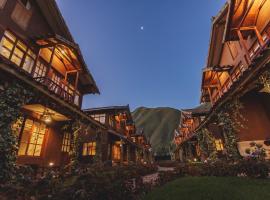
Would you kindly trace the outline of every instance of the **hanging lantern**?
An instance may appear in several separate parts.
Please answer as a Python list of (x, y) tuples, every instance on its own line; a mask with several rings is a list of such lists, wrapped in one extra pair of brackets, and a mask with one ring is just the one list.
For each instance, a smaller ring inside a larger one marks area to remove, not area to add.
[(52, 118), (51, 113), (47, 110), (45, 110), (40, 119), (46, 123), (51, 123), (52, 122)]

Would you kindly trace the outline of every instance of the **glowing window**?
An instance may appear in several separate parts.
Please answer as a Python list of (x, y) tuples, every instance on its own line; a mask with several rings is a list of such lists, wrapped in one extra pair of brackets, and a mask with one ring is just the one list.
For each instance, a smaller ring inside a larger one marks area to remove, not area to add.
[(19, 42), (18, 42), (11, 57), (11, 61), (17, 65), (18, 66), (20, 66), (24, 55), (24, 51), (26, 50), (26, 46)]
[(36, 67), (34, 73), (34, 78), (39, 77), (45, 77), (47, 71), (47, 67), (42, 63), (43, 62), (37, 61)]
[(90, 142), (88, 143), (84, 143), (83, 146), (83, 151), (82, 155), (85, 156), (92, 156), (96, 155), (96, 142)]
[(219, 140), (215, 140), (216, 150), (218, 151), (222, 151), (224, 148), (223, 143), (221, 139), (217, 139)]
[(29, 48), (28, 50), (24, 61), (23, 68), (23, 69), (29, 73), (31, 73), (34, 66), (35, 61), (36, 57), (36, 56)]
[(120, 145), (118, 145), (114, 144), (112, 147), (112, 156), (114, 160), (120, 160), (121, 156), (121, 150)]
[(71, 134), (69, 133), (64, 133), (62, 145), (62, 152), (67, 152), (68, 154), (71, 150)]
[[(35, 62), (36, 56), (23, 42), (17, 39), (16, 38), (13, 34), (8, 31), (6, 31), (1, 41), (0, 46), (0, 54), (11, 61), (18, 66), (22, 66), (23, 69), (29, 73), (31, 73), (32, 70)], [(25, 56), (24, 62), (22, 65), (22, 61)]]
[(46, 132), (46, 125), (43, 123), (37, 122), (33, 120), (27, 119), (25, 123), (23, 131), (19, 149), (18, 154), (19, 155), (36, 156), (41, 156), (42, 146)]
[(10, 32), (6, 31), (1, 41), (0, 48), (0, 54), (5, 57), (5, 58), (10, 59), (11, 53), (14, 47), (16, 40), (16, 39)]

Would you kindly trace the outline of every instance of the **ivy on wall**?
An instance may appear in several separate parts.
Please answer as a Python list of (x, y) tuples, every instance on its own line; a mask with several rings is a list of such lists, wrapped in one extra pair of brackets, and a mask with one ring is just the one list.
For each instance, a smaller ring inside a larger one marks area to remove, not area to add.
[(217, 157), (217, 152), (215, 144), (215, 139), (211, 132), (206, 128), (201, 128), (197, 133), (197, 137), (199, 146), (203, 154), (208, 156), (211, 160), (215, 160)]
[(71, 166), (73, 170), (77, 167), (79, 163), (80, 153), (81, 146), (82, 144), (81, 137), (79, 137), (80, 133), (80, 132), (83, 128), (83, 125), (81, 121), (80, 120), (75, 120), (71, 126), (71, 129), (73, 133), (73, 139), (72, 143), (73, 148), (71, 154)]
[(261, 75), (259, 77), (258, 82), (264, 86), (265, 90), (265, 91), (270, 93), (270, 71), (268, 70), (266, 71)]
[(16, 156), (18, 148), (18, 144), (17, 137), (19, 129), (17, 128), (12, 128), (13, 123), (19, 120), (21, 116), (20, 110), (22, 106), (30, 101), (34, 97), (33, 92), (19, 84), (20, 83), (13, 82), (1, 91), (0, 96), (0, 144), (0, 182), (6, 182), (11, 180), (14, 174), (15, 170)]
[(222, 108), (217, 115), (217, 121), (220, 127), (222, 127), (223, 131), (223, 135), (225, 144), (224, 144), (226, 149), (228, 158), (235, 160), (239, 159), (240, 155), (237, 146), (238, 137), (237, 139), (237, 133), (240, 129), (241, 128), (245, 128), (243, 124), (244, 121), (246, 121), (244, 117), (241, 113), (241, 108), (242, 110), (243, 106), (239, 100), (240, 99), (236, 98), (225, 104)]
[(101, 148), (102, 142), (102, 137), (104, 137), (101, 131), (97, 131), (96, 134), (96, 153), (94, 157), (94, 162), (96, 163), (100, 163), (102, 160), (102, 146)]

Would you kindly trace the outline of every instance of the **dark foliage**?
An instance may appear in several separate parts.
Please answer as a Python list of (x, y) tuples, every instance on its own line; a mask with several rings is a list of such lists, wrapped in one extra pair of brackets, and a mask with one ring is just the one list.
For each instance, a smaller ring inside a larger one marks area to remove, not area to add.
[(157, 168), (153, 165), (145, 166), (138, 165), (122, 167), (102, 167), (99, 165), (92, 166), (79, 166), (76, 170), (71, 173), (69, 171), (51, 170), (45, 170), (36, 172), (28, 167), (17, 167), (17, 175), (16, 182), (10, 183), (11, 184), (0, 185), (0, 199), (10, 199), (14, 200), (27, 199), (43, 200), (47, 199), (58, 200), (62, 199), (71, 200), (77, 200), (92, 199), (99, 200), (130, 199), (130, 200), (137, 199), (147, 191), (148, 191), (150, 187), (142, 183), (142, 176), (148, 174), (156, 172)]

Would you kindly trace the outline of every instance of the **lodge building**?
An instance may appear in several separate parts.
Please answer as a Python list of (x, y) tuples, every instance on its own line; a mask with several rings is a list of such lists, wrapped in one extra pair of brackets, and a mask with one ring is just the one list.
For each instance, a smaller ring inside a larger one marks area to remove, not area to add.
[[(270, 74), (269, 63), (270, 53), (269, 49), (270, 39), (270, 0), (229, 0), (222, 9), (217, 16), (213, 18), (209, 50), (206, 66), (203, 70), (202, 74), (201, 95), (201, 103), (209, 103), (211, 107), (204, 120), (199, 123), (194, 131), (191, 131), (196, 135), (203, 130), (210, 132), (213, 138), (221, 141), (222, 147), (228, 156), (234, 153), (232, 148), (236, 149), (241, 157), (248, 155), (246, 150), (250, 147), (251, 142), (261, 144), (266, 151), (267, 158), (270, 158), (270, 148), (269, 144), (270, 136), (270, 109), (269, 105), (270, 95)], [(211, 130), (210, 126), (215, 126), (215, 131)], [(182, 145), (181, 141), (177, 146)], [(232, 135), (235, 139), (230, 139)]]
[[(54, 0), (0, 0), (0, 100), (6, 103), (1, 111), (10, 119), (10, 112), (21, 117), (13, 122), (13, 129), (18, 129), (17, 134), (18, 141), (17, 164), (25, 164), (39, 167), (62, 166), (70, 163), (70, 156), (74, 150), (73, 142), (75, 133), (82, 138), (87, 138), (87, 143), (81, 144), (80, 153), (82, 158), (87, 155), (95, 156), (98, 146), (102, 151), (101, 159), (104, 161), (110, 159), (128, 161), (127, 155), (125, 158), (119, 154), (119, 148), (120, 142), (128, 146), (131, 152), (130, 159), (135, 161), (137, 159), (134, 153), (137, 149), (142, 147), (130, 140), (130, 135), (135, 128), (130, 113), (122, 117), (126, 117), (123, 126), (121, 116), (115, 117), (116, 129), (109, 129), (101, 116), (98, 120), (87, 111), (82, 111), (81, 107), (84, 95), (93, 94), (98, 94), (99, 90), (85, 62), (79, 47), (75, 42)], [(106, 155), (108, 148), (105, 144), (101, 143), (102, 147), (95, 141), (98, 137), (110, 144), (110, 156)], [(119, 130), (118, 126), (123, 128), (123, 132)]]
[[(149, 148), (146, 143), (145, 139), (137, 135), (137, 131), (134, 123), (132, 117), (130, 110), (129, 105), (125, 106), (117, 106), (94, 108), (83, 110), (87, 115), (98, 121), (108, 127), (107, 135), (102, 138), (101, 144), (103, 148), (102, 154), (103, 160), (111, 160), (113, 164), (124, 164), (144, 162), (144, 161), (149, 162), (150, 160), (145, 155), (149, 153)], [(84, 148), (89, 144), (86, 136), (84, 139)], [(90, 160), (86, 158), (90, 155), (84, 154), (83, 159), (88, 161)]]

